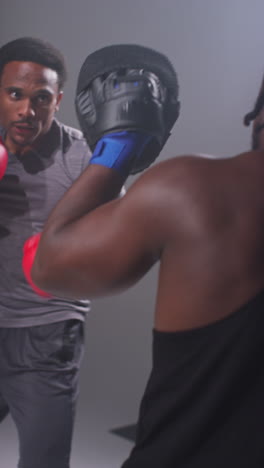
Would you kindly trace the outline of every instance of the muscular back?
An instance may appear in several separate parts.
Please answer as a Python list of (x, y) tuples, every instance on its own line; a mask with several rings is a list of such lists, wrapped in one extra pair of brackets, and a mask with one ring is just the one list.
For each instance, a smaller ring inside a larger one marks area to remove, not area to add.
[[(264, 242), (264, 199), (263, 188), (264, 166), (264, 153), (244, 153), (234, 158), (214, 160), (196, 157), (185, 157), (168, 161), (160, 169), (160, 179), (166, 183), (167, 196), (162, 197), (163, 221), (166, 225), (167, 238), (162, 251), (155, 326), (161, 330), (176, 330), (200, 326), (228, 316), (264, 287)], [(166, 199), (169, 205), (166, 209)]]
[(264, 287), (264, 263), (262, 259), (264, 251), (264, 197), (263, 190), (264, 168), (264, 153), (253, 152), (226, 159), (214, 159), (195, 156), (182, 156), (159, 163), (148, 170), (132, 185), (123, 198), (105, 204), (95, 209), (90, 192), (95, 190), (102, 178), (113, 177), (110, 169), (97, 165), (89, 166), (60, 202), (47, 223), (40, 243), (32, 272), (34, 281), (42, 288), (56, 295), (65, 295), (76, 298), (106, 295), (128, 287), (140, 279), (159, 258), (160, 270), (154, 326), (159, 330), (179, 330), (201, 326), (228, 316)]

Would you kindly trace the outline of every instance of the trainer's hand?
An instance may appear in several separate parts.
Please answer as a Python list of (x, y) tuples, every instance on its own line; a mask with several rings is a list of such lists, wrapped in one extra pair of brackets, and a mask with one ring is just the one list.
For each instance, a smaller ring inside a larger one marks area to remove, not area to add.
[(5, 146), (4, 145), (2, 140), (0, 137), (0, 180), (2, 179), (5, 173), (7, 165), (8, 159), (8, 153)]
[(79, 74), (75, 101), (76, 111), (80, 126), (89, 145), (94, 152), (90, 163), (98, 164), (115, 169), (125, 177), (142, 171), (152, 164), (162, 149), (179, 114), (180, 104), (178, 100), (178, 86), (176, 73), (168, 58), (154, 50), (142, 46), (121, 44), (105, 47), (89, 55), (83, 64)]
[(152, 161), (147, 162), (143, 155), (149, 144), (151, 144), (153, 137), (144, 133), (138, 132), (123, 131), (104, 135), (98, 142), (91, 157), (90, 164), (97, 164), (117, 170), (125, 179), (129, 174), (134, 173), (133, 168), (141, 162), (141, 172), (150, 165)]
[(35, 292), (37, 295), (47, 298), (53, 297), (51, 295), (37, 287), (32, 280), (31, 275), (31, 271), (34, 261), (39, 242), (40, 241), (41, 233), (39, 233), (32, 236), (24, 243), (23, 252), (22, 266), (25, 277), (32, 288)]

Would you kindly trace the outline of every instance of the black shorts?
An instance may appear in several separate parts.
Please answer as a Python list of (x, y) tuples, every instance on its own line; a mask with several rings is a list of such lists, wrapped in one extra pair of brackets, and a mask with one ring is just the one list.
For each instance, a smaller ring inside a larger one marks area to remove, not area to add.
[(56, 323), (25, 328), (0, 328), (0, 421), (10, 412), (18, 430), (20, 452), (18, 468), (69, 468), (69, 463), (78, 385), (79, 370), (84, 346), (84, 323), (75, 319)]

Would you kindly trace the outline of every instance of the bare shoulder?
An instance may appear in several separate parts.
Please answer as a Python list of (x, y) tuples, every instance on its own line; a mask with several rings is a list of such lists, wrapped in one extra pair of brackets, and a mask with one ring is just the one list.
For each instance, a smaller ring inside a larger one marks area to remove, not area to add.
[[(258, 164), (252, 165), (249, 153), (244, 153), (233, 157), (225, 158), (213, 158), (196, 155), (180, 155), (155, 164), (141, 175), (128, 190), (121, 208), (125, 208), (122, 213), (127, 212), (136, 226), (144, 226), (144, 231), (155, 233), (150, 236), (157, 239), (156, 244), (161, 243), (169, 237), (180, 231), (191, 232), (195, 226), (196, 230), (210, 225), (214, 226), (216, 205), (223, 212), (234, 200), (234, 182), (236, 186), (236, 193), (243, 191), (249, 172), (249, 166), (253, 177), (260, 172)], [(263, 168), (264, 173), (264, 158), (262, 154)]]
[(188, 180), (199, 179), (206, 175), (206, 171), (213, 169), (220, 164), (223, 159), (216, 157), (204, 155), (187, 154), (173, 157), (164, 161), (157, 163), (143, 173), (133, 185), (137, 190), (144, 190), (154, 185), (156, 191), (159, 189), (172, 186), (175, 191), (175, 183), (180, 185), (188, 183)]
[(131, 203), (138, 211), (149, 209), (153, 210), (158, 214), (158, 210), (163, 210), (165, 205), (166, 207), (174, 205), (180, 206), (181, 202), (187, 197), (192, 198), (199, 189), (205, 186), (204, 182), (211, 178), (209, 172), (217, 172), (215, 165), (219, 163), (220, 159), (205, 158), (204, 156), (194, 155), (180, 155), (155, 164), (141, 175), (131, 186), (128, 190), (126, 196), (126, 203)]

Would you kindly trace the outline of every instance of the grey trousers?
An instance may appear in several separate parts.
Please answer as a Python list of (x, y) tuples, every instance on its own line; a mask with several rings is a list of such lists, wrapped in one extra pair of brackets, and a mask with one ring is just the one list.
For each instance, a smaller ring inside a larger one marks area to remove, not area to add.
[(78, 388), (78, 381), (80, 365), (84, 346), (84, 323), (78, 320), (69, 320), (62, 322), (25, 328), (0, 328), (0, 421), (2, 421), (9, 412), (17, 428), (19, 440), (19, 459), (18, 468), (69, 468), (71, 445)]

